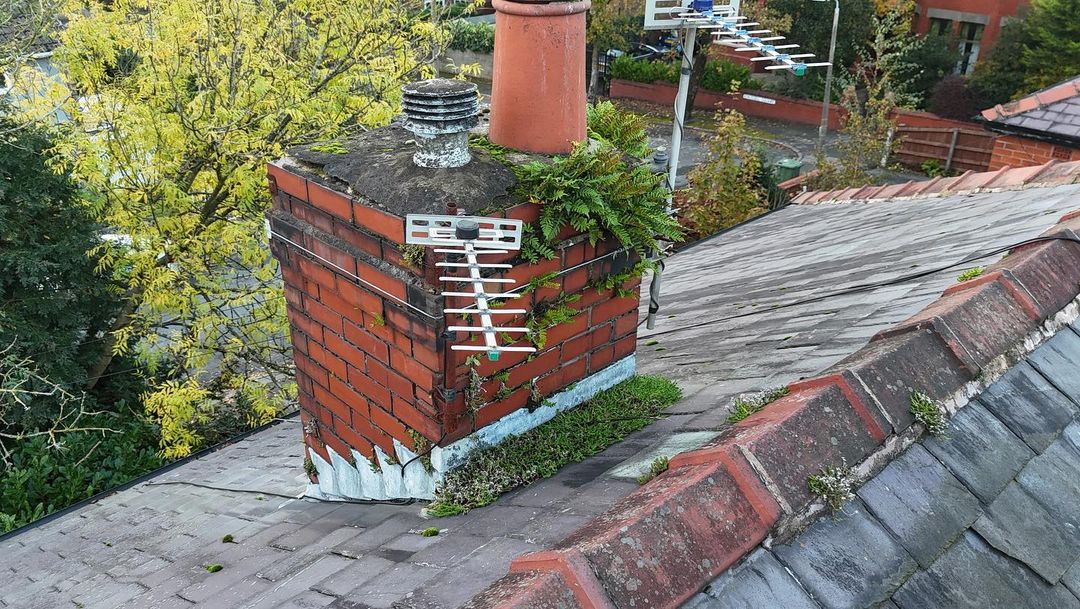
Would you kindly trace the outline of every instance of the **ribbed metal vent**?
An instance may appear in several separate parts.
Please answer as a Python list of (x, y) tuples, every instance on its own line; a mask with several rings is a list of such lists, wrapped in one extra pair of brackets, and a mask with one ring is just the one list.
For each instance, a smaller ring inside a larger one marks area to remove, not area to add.
[(410, 83), (402, 87), (405, 123), (404, 127), (415, 135), (417, 150), (413, 158), (418, 166), (432, 168), (461, 167), (471, 160), (468, 145), (468, 131), (478, 123), (479, 104), (476, 85), (465, 81), (445, 79), (432, 79)]

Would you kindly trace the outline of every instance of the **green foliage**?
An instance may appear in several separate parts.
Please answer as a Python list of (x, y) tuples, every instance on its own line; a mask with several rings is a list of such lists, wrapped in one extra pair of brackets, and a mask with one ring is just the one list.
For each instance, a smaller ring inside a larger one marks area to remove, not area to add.
[(930, 434), (939, 437), (944, 437), (948, 429), (948, 422), (944, 410), (933, 400), (925, 394), (917, 391), (912, 391), (910, 398), (910, 411), (916, 421), (922, 424)]
[(303, 468), (306, 474), (310, 477), (317, 476), (317, 469), (313, 461), (310, 457), (305, 457), (303, 463)]
[[(969, 84), (974, 98), (978, 100), (978, 108), (988, 108), (998, 104), (1002, 104), (1033, 91), (1025, 85), (1026, 68), (1023, 64), (1024, 49), (1033, 46), (1034, 42), (1026, 25), (1026, 8), (1023, 8), (1017, 19), (1010, 20), (1002, 26), (998, 39), (990, 53), (979, 62), (969, 80)], [(1080, 65), (1074, 71), (1080, 74)]]
[(694, 168), (689, 175), (690, 185), (680, 210), (680, 218), (689, 233), (698, 237), (707, 236), (764, 212), (767, 208), (766, 193), (757, 179), (762, 166), (760, 158), (745, 138), (747, 130), (744, 116), (733, 110), (721, 110), (716, 113), (716, 129), (708, 144), (710, 154), (707, 161)]
[(754, 394), (738, 396), (733, 402), (731, 413), (727, 419), (729, 423), (735, 424), (764, 409), (768, 404), (789, 394), (790, 390), (785, 386), (770, 389)]
[(944, 77), (933, 89), (927, 104), (927, 109), (941, 117), (959, 120), (970, 120), (978, 114), (979, 109), (983, 102), (975, 99), (973, 91), (964, 77), (952, 74)]
[(413, 451), (419, 458), (419, 460), (425, 471), (430, 474), (434, 472), (434, 468), (432, 462), (430, 454), (433, 447), (432, 442), (414, 429), (407, 429), (407, 433), (412, 441), (413, 445)]
[(568, 294), (563, 291), (556, 297), (543, 300), (535, 304), (526, 319), (525, 326), (529, 329), (528, 338), (538, 350), (545, 348), (548, 330), (558, 325), (569, 322), (581, 312), (569, 305), (581, 299), (581, 294)]
[(435, 516), (452, 515), (489, 504), (501, 494), (541, 478), (549, 477), (565, 465), (583, 460), (620, 440), (663, 414), (664, 410), (681, 398), (681, 390), (671, 382), (659, 377), (637, 376), (601, 393), (574, 409), (562, 412), (549, 421), (519, 436), (510, 437), (500, 444), (473, 452), (461, 467), (450, 472), (436, 489), (435, 500), (427, 509), (428, 514)]
[(631, 280), (641, 276), (648, 270), (654, 270), (656, 266), (655, 262), (648, 260), (641, 260), (633, 266), (625, 270), (618, 273), (613, 273), (598, 279), (592, 283), (592, 287), (600, 292), (611, 290), (616, 298), (630, 297), (634, 295), (634, 290), (629, 290), (624, 288), (624, 284)]
[(647, 166), (628, 167), (618, 150), (606, 146), (592, 152), (584, 142), (577, 145), (568, 156), (556, 157), (549, 163), (535, 162), (520, 168), (518, 190), (522, 197), (540, 205), (540, 217), (536, 224), (529, 227), (523, 241), (522, 256), (531, 262), (554, 257), (559, 234), (567, 226), (584, 233), (592, 245), (610, 235), (624, 246), (642, 255), (657, 247), (657, 238), (678, 240), (682, 237), (678, 225), (666, 212), (667, 193), (662, 184), (664, 177), (652, 174)]
[(206, 571), (210, 573), (215, 573), (219, 572), (223, 570), (223, 565), (215, 563), (213, 563), (205, 566)]
[(725, 60), (711, 60), (706, 63), (700, 84), (702, 89), (726, 93), (738, 88), (742, 84), (750, 83), (751, 73), (748, 67)]
[(227, 534), (222, 537), (222, 543), (236, 543), (232, 534)]
[(472, 22), (461, 19), (455, 19), (447, 22), (451, 37), (449, 48), (456, 50), (473, 52), (483, 54), (493, 53), (495, 38), (495, 32), (494, 25), (486, 22)]
[(341, 141), (334, 140), (329, 141), (316, 144), (311, 147), (312, 151), (323, 152), (333, 154), (347, 154), (348, 150)]
[(945, 169), (937, 159), (930, 159), (921, 163), (920, 167), (925, 174), (929, 177), (943, 177), (946, 173)]
[(636, 480), (639, 485), (644, 485), (656, 478), (660, 474), (668, 470), (669, 468), (669, 458), (661, 456), (656, 458), (650, 465), (648, 471), (638, 477)]
[(891, 116), (895, 105), (893, 97), (887, 93), (869, 99), (864, 105), (860, 106), (853, 88), (849, 87), (841, 101), (848, 110), (837, 146), (839, 150), (839, 159), (835, 161), (819, 156), (817, 160), (817, 174), (805, 180), (809, 190), (825, 190), (865, 186), (874, 181), (870, 169), (880, 164), (882, 158), (887, 158), (899, 143), (895, 139), (889, 142), (888, 133), (896, 126)]
[(912, 34), (906, 34), (912, 43), (902, 50), (895, 73), (898, 81), (904, 83), (907, 90), (919, 100), (918, 107), (926, 108), (936, 86), (954, 70), (960, 58), (959, 52), (952, 39), (948, 36), (934, 35), (916, 37)]
[(648, 123), (644, 117), (631, 112), (625, 112), (619, 109), (609, 101), (602, 101), (596, 104), (587, 104), (587, 123), (590, 137), (600, 140), (636, 158), (644, 158), (649, 152), (646, 128)]
[(438, 536), (440, 532), (438, 528), (434, 527), (429, 527), (424, 529), (419, 533), (423, 537), (433, 537)]
[(830, 510), (835, 514), (839, 512), (844, 503), (854, 498), (853, 487), (854, 483), (851, 469), (847, 467), (846, 463), (838, 467), (825, 466), (819, 474), (809, 476), (807, 483), (810, 491), (824, 501)]
[(980, 276), (984, 274), (985, 268), (981, 266), (976, 266), (961, 273), (957, 278), (957, 282), (964, 282)]
[(649, 61), (635, 60), (626, 55), (621, 55), (613, 60), (610, 67), (610, 74), (612, 78), (647, 84), (658, 82), (677, 83), (679, 76), (679, 69), (674, 63), (666, 61)]
[(417, 269), (422, 269), (424, 262), (426, 250), (426, 246), (419, 244), (405, 244), (400, 246), (403, 260), (407, 265)]

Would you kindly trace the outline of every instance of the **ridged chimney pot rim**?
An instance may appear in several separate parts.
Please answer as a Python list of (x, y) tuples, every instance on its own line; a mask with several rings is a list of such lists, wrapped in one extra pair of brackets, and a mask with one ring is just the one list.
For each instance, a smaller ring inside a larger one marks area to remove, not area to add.
[(492, 4), (494, 9), (500, 13), (522, 16), (534, 16), (538, 17), (571, 15), (586, 12), (591, 8), (591, 0), (561, 1), (550, 2), (523, 0), (493, 0)]

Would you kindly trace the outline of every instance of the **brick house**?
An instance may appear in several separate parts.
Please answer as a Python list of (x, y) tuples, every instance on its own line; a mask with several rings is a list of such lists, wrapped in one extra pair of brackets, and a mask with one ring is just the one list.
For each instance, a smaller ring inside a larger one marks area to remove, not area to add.
[(986, 56), (996, 43), (1003, 25), (1010, 19), (1015, 17), (1021, 8), (1029, 3), (1025, 0), (999, 0), (989, 1), (967, 0), (918, 0), (916, 9), (915, 32), (921, 34), (955, 35), (962, 54), (956, 72), (969, 75), (980, 58)]
[(989, 170), (995, 170), (1007, 166), (1017, 167), (1040, 165), (1052, 160), (1063, 161), (1080, 160), (1080, 77), (1076, 77), (1018, 100), (982, 111), (982, 118), (990, 130), (1002, 134), (995, 140)]

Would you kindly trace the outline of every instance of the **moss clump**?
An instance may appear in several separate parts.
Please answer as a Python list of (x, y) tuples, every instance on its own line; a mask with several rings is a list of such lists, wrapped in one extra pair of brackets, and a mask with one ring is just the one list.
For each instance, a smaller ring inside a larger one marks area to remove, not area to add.
[(234, 536), (230, 534), (225, 534), (222, 539), (222, 543), (236, 543), (234, 539)]
[(553, 476), (562, 466), (580, 461), (604, 449), (663, 415), (664, 410), (681, 398), (681, 390), (671, 381), (656, 376), (636, 376), (598, 395), (574, 409), (562, 412), (549, 421), (519, 436), (509, 438), (500, 444), (474, 452), (461, 467), (449, 473), (436, 490), (435, 500), (426, 510), (429, 515), (438, 517), (457, 514), (492, 503), (499, 495), (539, 479)]
[(431, 537), (438, 536), (440, 532), (438, 528), (434, 527), (428, 527), (420, 532), (421, 537)]
[(762, 410), (770, 403), (789, 394), (790, 390), (785, 386), (770, 389), (754, 394), (739, 396), (733, 401), (732, 411), (727, 420), (732, 424), (740, 422), (753, 414)]
[(660, 474), (668, 470), (669, 466), (669, 458), (661, 456), (656, 458), (651, 464), (649, 470), (637, 478), (638, 485), (645, 485)]
[(215, 564), (209, 564), (205, 566), (206, 571), (210, 573), (217, 573), (223, 569), (223, 565), (214, 563)]
[(964, 282), (978, 277), (984, 274), (985, 268), (981, 266), (978, 266), (967, 270), (961, 273), (957, 278), (957, 282)]
[(310, 477), (317, 476), (317, 469), (313, 461), (310, 457), (305, 457), (303, 464), (303, 468), (306, 474)]

